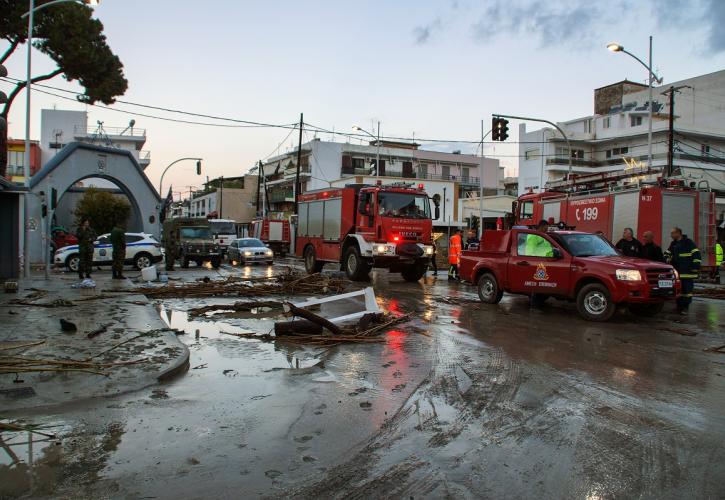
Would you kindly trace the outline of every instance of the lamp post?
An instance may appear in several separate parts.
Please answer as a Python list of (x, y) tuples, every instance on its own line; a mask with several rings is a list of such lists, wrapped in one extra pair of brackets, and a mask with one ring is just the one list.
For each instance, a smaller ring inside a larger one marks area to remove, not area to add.
[(356, 125), (351, 128), (356, 131), (360, 131), (375, 139), (377, 148), (376, 153), (376, 158), (375, 177), (379, 176), (380, 149), (380, 121), (378, 121), (377, 126), (377, 137), (371, 133), (367, 131)]
[[(70, 2), (82, 4), (96, 5), (99, 1), (87, 0), (55, 0), (35, 7), (35, 0), (29, 0), (29, 10), (20, 17), (23, 19), (28, 18), (27, 52), (26, 67), (26, 106), (25, 141), (24, 164), (24, 187), (29, 190), (30, 182), (30, 115), (31, 93), (31, 69), (32, 39), (34, 20), (34, 13), (43, 9), (57, 4)], [(26, 195), (24, 205), (24, 242), (23, 246), (24, 258), (24, 278), (30, 278), (29, 239), (29, 230), (28, 226), (29, 210), (28, 199)]]
[(658, 77), (653, 71), (652, 66), (652, 36), (649, 36), (649, 64), (645, 64), (642, 60), (627, 50), (620, 44), (614, 42), (607, 44), (607, 49), (613, 52), (621, 52), (630, 56), (644, 66), (648, 72), (648, 144), (647, 167), (648, 169), (652, 167), (652, 126), (653, 104), (653, 82), (662, 83), (662, 78)]

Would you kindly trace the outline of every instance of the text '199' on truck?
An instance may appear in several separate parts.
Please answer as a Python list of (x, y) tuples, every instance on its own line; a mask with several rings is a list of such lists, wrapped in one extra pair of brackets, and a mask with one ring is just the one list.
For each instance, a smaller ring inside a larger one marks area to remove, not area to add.
[[(386, 268), (395, 273), (399, 272), (406, 281), (418, 281), (425, 273), (434, 251), (431, 239), (432, 225), (430, 201), (421, 184), (416, 187), (402, 183), (383, 185), (379, 182), (375, 185), (354, 184), (343, 187), (310, 191), (298, 196), (298, 223), (295, 254), (303, 257), (307, 273), (320, 273), (325, 263), (340, 263), (350, 280), (359, 281), (367, 279), (371, 268)], [(439, 215), (438, 199), (434, 198), (436, 219)]]

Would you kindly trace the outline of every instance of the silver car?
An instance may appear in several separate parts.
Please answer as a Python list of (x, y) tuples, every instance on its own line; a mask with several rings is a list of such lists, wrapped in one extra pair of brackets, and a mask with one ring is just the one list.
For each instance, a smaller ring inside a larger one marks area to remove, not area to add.
[(273, 264), (274, 255), (273, 251), (260, 240), (256, 238), (239, 238), (231, 242), (227, 249), (227, 256), (229, 261), (233, 263), (239, 263), (243, 265), (256, 262), (265, 262), (269, 265)]

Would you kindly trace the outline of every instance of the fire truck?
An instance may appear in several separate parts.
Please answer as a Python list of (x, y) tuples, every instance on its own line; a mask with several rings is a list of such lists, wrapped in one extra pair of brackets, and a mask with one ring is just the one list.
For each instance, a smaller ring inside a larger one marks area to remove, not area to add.
[(604, 174), (598, 174), (594, 180), (589, 176), (551, 184), (550, 191), (524, 194), (513, 204), (515, 225), (534, 226), (541, 220), (567, 228), (594, 233), (600, 231), (612, 242), (620, 240), (624, 228), (632, 228), (636, 238), (642, 240), (642, 234), (648, 230), (653, 232), (655, 242), (665, 249), (670, 245), (670, 228), (678, 226), (697, 244), (702, 254), (703, 271), (715, 265), (714, 247), (717, 234), (715, 204), (715, 193), (711, 191), (706, 181), (694, 182), (679, 178), (660, 178), (652, 182), (625, 182), (630, 176), (622, 172), (608, 177)]
[[(310, 191), (300, 195), (298, 199), (297, 233), (295, 249), (296, 256), (303, 256), (307, 273), (319, 273), (326, 263), (341, 263), (341, 267), (352, 281), (366, 280), (371, 268), (386, 268), (393, 272), (399, 272), (406, 281), (417, 282), (425, 273), (434, 250), (431, 239), (432, 223), (429, 199), (421, 183), (416, 188), (411, 184), (399, 183), (384, 185), (379, 180), (377, 185), (353, 184), (340, 188), (332, 188)], [(435, 218), (439, 216), (439, 200), (434, 196)]]
[(284, 258), (290, 248), (291, 234), (289, 221), (272, 219), (266, 217), (254, 220), (252, 220), (250, 230), (250, 237), (258, 238), (262, 241), (278, 255)]

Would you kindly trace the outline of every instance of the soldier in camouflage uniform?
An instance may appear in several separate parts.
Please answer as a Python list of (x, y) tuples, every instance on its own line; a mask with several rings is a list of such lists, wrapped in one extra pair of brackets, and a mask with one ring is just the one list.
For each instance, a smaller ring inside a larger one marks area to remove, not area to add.
[(172, 229), (168, 232), (164, 242), (165, 252), (165, 267), (167, 271), (173, 271), (174, 269), (175, 261), (177, 257), (177, 247), (176, 232), (175, 228), (170, 228)]
[(126, 254), (125, 230), (117, 224), (112, 230), (110, 234), (110, 239), (112, 246), (112, 263), (113, 279), (125, 279), (122, 273)]
[(88, 220), (84, 220), (78, 230), (76, 235), (78, 240), (79, 256), (79, 262), (78, 271), (80, 279), (91, 277), (92, 266), (94, 250), (94, 242), (96, 239), (96, 232), (91, 228)]

